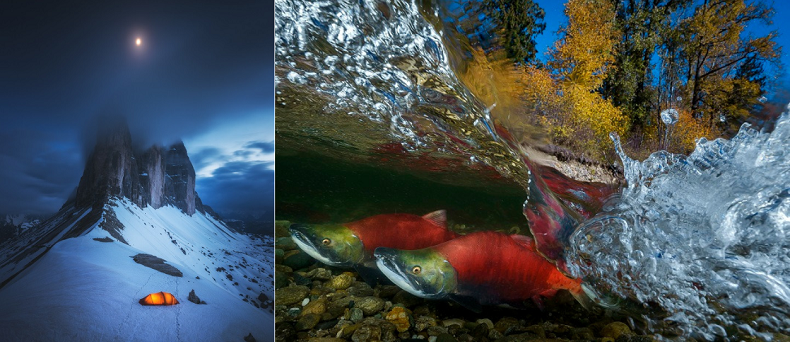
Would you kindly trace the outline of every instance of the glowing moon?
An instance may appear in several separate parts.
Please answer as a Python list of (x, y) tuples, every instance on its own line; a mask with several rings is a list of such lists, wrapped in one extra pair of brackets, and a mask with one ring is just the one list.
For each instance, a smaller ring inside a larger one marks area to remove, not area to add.
[(136, 41), (136, 45), (139, 46), (140, 46), (142, 41), (141, 42), (141, 38), (137, 38)]

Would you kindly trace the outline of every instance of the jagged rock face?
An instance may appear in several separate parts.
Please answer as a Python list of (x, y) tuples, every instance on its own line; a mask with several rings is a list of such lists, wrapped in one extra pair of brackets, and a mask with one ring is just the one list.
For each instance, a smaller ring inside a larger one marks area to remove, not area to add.
[(196, 209), (195, 180), (195, 171), (190, 161), (185, 147), (182, 142), (171, 145), (166, 154), (166, 172), (165, 197), (169, 203), (181, 209), (189, 215), (193, 215)]
[(175, 205), (190, 216), (197, 211), (204, 212), (202, 203), (195, 192), (195, 172), (183, 143), (179, 142), (166, 149), (162, 146), (153, 146), (142, 152), (134, 151), (129, 130), (125, 123), (115, 125), (112, 129), (100, 131), (93, 151), (89, 157), (77, 190), (76, 206), (83, 207), (102, 205), (112, 196), (128, 198), (141, 207), (150, 205), (155, 209), (167, 204)]
[(94, 204), (97, 200), (102, 201), (112, 195), (124, 196), (137, 201), (138, 194), (132, 194), (133, 190), (139, 187), (139, 178), (134, 175), (137, 170), (136, 160), (133, 152), (129, 130), (124, 122), (113, 129), (104, 131), (100, 130), (95, 147), (88, 159), (83, 175), (78, 186), (76, 200), (78, 206), (89, 206)]

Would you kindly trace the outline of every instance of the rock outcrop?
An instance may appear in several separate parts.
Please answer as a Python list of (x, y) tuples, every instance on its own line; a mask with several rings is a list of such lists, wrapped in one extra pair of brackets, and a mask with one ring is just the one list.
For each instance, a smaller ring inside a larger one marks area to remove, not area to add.
[(111, 197), (125, 197), (141, 207), (150, 206), (157, 208), (170, 204), (191, 216), (195, 211), (206, 212), (195, 190), (195, 170), (189, 158), (184, 144), (180, 141), (168, 147), (154, 145), (144, 151), (135, 151), (128, 127), (123, 120), (100, 128), (95, 146), (87, 161), (85, 169), (76, 192), (76, 206), (83, 207), (102, 205)]

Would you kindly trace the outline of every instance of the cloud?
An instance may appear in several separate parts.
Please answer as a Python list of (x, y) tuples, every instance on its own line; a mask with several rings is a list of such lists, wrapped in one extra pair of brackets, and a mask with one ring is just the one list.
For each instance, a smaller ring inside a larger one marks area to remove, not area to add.
[(190, 160), (197, 171), (224, 157), (221, 150), (217, 148), (213, 147), (208, 147), (199, 150), (193, 153), (189, 153)]
[[(95, 135), (95, 120), (98, 115), (113, 114), (126, 116), (134, 145), (145, 149), (152, 144), (169, 144), (178, 139), (185, 139), (195, 168), (207, 170), (199, 176), (206, 176), (234, 158), (254, 159), (255, 155), (233, 156), (246, 142), (271, 139), (273, 135), (274, 53), (273, 15), (262, 15), (273, 8), (269, 1), (249, 1), (236, 3), (232, 6), (214, 1), (197, 0), (187, 5), (157, 1), (120, 3), (101, 1), (81, 6), (23, 1), (0, 9), (0, 31), (15, 33), (4, 40), (4, 52), (0, 54), (0, 144), (0, 212), (52, 212), (57, 210), (78, 183)], [(131, 38), (143, 31), (145, 51), (135, 50)], [(230, 149), (224, 145), (232, 139), (241, 139)], [(209, 203), (220, 203), (209, 196), (201, 194)], [(62, 30), (40, 30), (59, 26)], [(252, 136), (242, 135), (245, 128)]]
[(196, 182), (196, 188), (203, 201), (224, 217), (232, 218), (242, 215), (252, 215), (260, 217), (273, 217), (274, 201), (274, 177), (275, 171), (271, 169), (273, 162), (254, 162), (235, 161), (228, 162), (212, 172), (212, 177), (199, 178)]
[(53, 140), (47, 135), (35, 130), (1, 130), (0, 135), (0, 146), (8, 147), (0, 150), (0, 175), (3, 185), (0, 189), (0, 214), (32, 213), (37, 214), (50, 214), (57, 211), (78, 184), (84, 163), (80, 155), (80, 145), (76, 142), (72, 144), (63, 144)]
[(244, 147), (249, 149), (256, 148), (254, 149), (259, 149), (264, 153), (274, 153), (275, 151), (275, 143), (273, 140), (268, 142), (258, 141), (252, 141), (245, 145)]

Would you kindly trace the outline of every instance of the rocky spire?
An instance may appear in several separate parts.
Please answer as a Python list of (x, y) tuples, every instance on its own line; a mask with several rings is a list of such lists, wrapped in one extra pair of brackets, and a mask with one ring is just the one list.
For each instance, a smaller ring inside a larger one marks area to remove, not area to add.
[(206, 212), (195, 191), (195, 172), (183, 143), (179, 142), (167, 148), (155, 145), (142, 152), (133, 150), (131, 136), (125, 120), (114, 119), (105, 121), (98, 130), (96, 144), (87, 161), (85, 169), (76, 192), (76, 205), (80, 207), (102, 205), (111, 197), (125, 197), (142, 207), (149, 205), (156, 208), (169, 204), (175, 206), (191, 216), (196, 211)]

